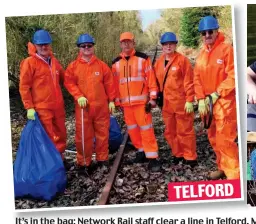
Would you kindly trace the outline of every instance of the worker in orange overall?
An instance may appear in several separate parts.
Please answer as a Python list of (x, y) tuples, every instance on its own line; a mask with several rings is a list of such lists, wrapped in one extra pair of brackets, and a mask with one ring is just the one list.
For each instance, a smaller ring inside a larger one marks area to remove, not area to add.
[[(65, 86), (69, 92), (73, 97), (75, 101), (76, 136), (75, 138), (77, 153), (77, 160), (78, 170), (85, 168), (90, 172), (96, 167), (92, 167), (92, 154), (94, 150), (94, 136), (95, 138), (95, 143), (96, 159), (99, 166), (108, 166), (108, 145), (109, 135), (110, 113), (114, 112), (115, 106), (114, 104), (115, 92), (113, 84), (113, 76), (110, 69), (107, 64), (106, 64), (95, 56), (94, 49), (95, 42), (93, 37), (86, 33), (79, 36), (77, 41), (77, 45), (79, 49), (79, 54), (76, 60), (72, 61), (68, 66), (65, 73)], [(84, 133), (84, 146), (82, 142), (82, 132)], [(83, 120), (83, 127), (82, 124), (82, 118)], [(82, 127), (84, 128), (83, 132)]]
[(157, 160), (158, 156), (158, 148), (152, 124), (152, 116), (149, 110), (156, 105), (155, 99), (156, 99), (158, 89), (157, 87), (155, 75), (149, 58), (146, 54), (136, 51), (134, 47), (135, 47), (134, 35), (129, 32), (125, 32), (120, 35), (120, 44), (122, 51), (118, 57), (113, 60), (112, 67), (112, 71), (114, 76), (115, 88), (117, 92), (117, 96), (115, 100), (115, 105), (123, 107), (124, 111), (124, 116), (130, 138), (137, 150), (136, 157), (133, 161), (134, 163), (149, 162), (148, 166), (149, 170), (156, 172), (161, 169), (160, 162)]
[(194, 70), (194, 82), (196, 97), (199, 103), (198, 106), (199, 113), (204, 116), (208, 113), (209, 103), (209, 94), (212, 98), (213, 104), (213, 119), (210, 127), (208, 130), (208, 137), (211, 145), (216, 155), (216, 162), (218, 167), (218, 171), (214, 171), (209, 174), (209, 179), (219, 179), (225, 176), (229, 179), (240, 179), (239, 158), (238, 147), (235, 141), (237, 134), (236, 100), (234, 61), (233, 52), (233, 48), (230, 44), (224, 43), (225, 39), (224, 34), (218, 31), (219, 27), (217, 19), (212, 16), (206, 16), (201, 19), (199, 25), (199, 31), (201, 34), (204, 45), (198, 56)]
[(194, 126), (194, 111), (193, 104), (195, 93), (194, 94), (193, 75), (192, 67), (188, 59), (184, 56), (176, 51), (176, 48), (178, 41), (175, 34), (171, 32), (165, 32), (162, 36), (160, 41), (162, 45), (163, 52), (159, 59), (156, 62), (154, 67), (160, 90), (163, 92), (163, 106), (162, 113), (165, 126), (165, 131), (164, 135), (171, 148), (173, 157), (172, 159), (174, 164), (182, 162), (193, 167), (197, 164), (196, 141)]
[(60, 86), (60, 82), (63, 82), (64, 78), (64, 71), (57, 59), (53, 55), (50, 44), (52, 43), (52, 39), (48, 31), (42, 29), (35, 32), (33, 36), (33, 41), (28, 43), (28, 52), (30, 56), (22, 61), (20, 67), (20, 80), (19, 89), (22, 101), (27, 112), (27, 118), (31, 120), (35, 120), (35, 113), (37, 113), (42, 124), (46, 132), (55, 145), (64, 160), (63, 154), (66, 148), (66, 138), (65, 115), (64, 103), (62, 93)]

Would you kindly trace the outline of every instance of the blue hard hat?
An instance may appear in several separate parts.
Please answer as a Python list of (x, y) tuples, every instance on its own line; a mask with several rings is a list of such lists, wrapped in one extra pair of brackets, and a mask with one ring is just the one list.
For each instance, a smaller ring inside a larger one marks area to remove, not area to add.
[(171, 32), (167, 32), (165, 33), (161, 36), (160, 43), (162, 44), (168, 42), (174, 42), (178, 43), (178, 41), (175, 34)]
[(79, 45), (83, 43), (90, 43), (95, 44), (94, 38), (88, 34), (86, 32), (85, 34), (81, 34), (78, 38), (77, 43), (77, 45)]
[(52, 39), (48, 31), (42, 29), (40, 30), (39, 30), (34, 33), (32, 42), (35, 44), (48, 44), (52, 43)]
[(206, 16), (202, 18), (199, 23), (199, 28), (198, 28), (201, 33), (201, 31), (210, 30), (214, 30), (219, 28), (219, 25), (217, 19), (212, 16)]

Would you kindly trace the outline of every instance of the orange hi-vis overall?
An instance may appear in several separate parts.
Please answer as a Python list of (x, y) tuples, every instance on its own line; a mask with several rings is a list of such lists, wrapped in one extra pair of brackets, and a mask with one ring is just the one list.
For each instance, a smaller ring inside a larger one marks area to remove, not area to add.
[(37, 113), (42, 124), (44, 128), (48, 135), (55, 145), (57, 149), (60, 153), (64, 152), (66, 148), (66, 138), (65, 115), (64, 103), (61, 89), (59, 83), (64, 80), (64, 71), (57, 59), (51, 53), (50, 60), (50, 64), (43, 59), (40, 55), (36, 54), (36, 48), (32, 43), (28, 43), (28, 51), (30, 56), (22, 61), (20, 67), (20, 80), (19, 89), (20, 93), (25, 109), (34, 108)]
[[(182, 157), (188, 160), (194, 160), (197, 158), (196, 149), (196, 140), (194, 128), (193, 124), (194, 120), (194, 113), (186, 114), (184, 107), (186, 102), (194, 102), (193, 72), (192, 67), (188, 59), (184, 56), (178, 52), (174, 52), (173, 56), (165, 67), (165, 54), (162, 54), (156, 62), (155, 67), (155, 71), (156, 75), (161, 91), (163, 91), (163, 84), (166, 74), (167, 76), (164, 88), (164, 102), (162, 111), (163, 117), (165, 124), (165, 131), (164, 135), (166, 139), (172, 150), (172, 154), (176, 157), (180, 158)], [(165, 73), (168, 71), (168, 74)]]
[(122, 53), (113, 61), (112, 70), (114, 77), (115, 88), (117, 92), (116, 94), (115, 105), (124, 107), (124, 116), (130, 138), (133, 144), (137, 149), (139, 151), (144, 151), (147, 158), (158, 158), (158, 148), (152, 124), (152, 113), (146, 114), (145, 109), (145, 104), (151, 99), (156, 99), (157, 92), (158, 90), (155, 75), (150, 60), (146, 54), (134, 51), (127, 60)]
[[(108, 107), (109, 101), (114, 101), (115, 96), (115, 92), (113, 84), (113, 76), (109, 67), (95, 56), (93, 56), (88, 63), (79, 55), (77, 59), (70, 63), (65, 73), (65, 86), (69, 92), (74, 97), (75, 103), (76, 133), (75, 142), (76, 140), (77, 158), (77, 163), (82, 166), (90, 166), (92, 159), (92, 154), (94, 150), (94, 136), (96, 140), (95, 144), (96, 158), (97, 161), (108, 161), (108, 145), (109, 135), (110, 115)], [(81, 109), (77, 101), (81, 97), (85, 97), (88, 101), (88, 105), (83, 109), (84, 125), (84, 133), (85, 165), (84, 161), (82, 143), (82, 120)]]
[(237, 134), (236, 100), (234, 63), (233, 48), (231, 45), (224, 43), (225, 38), (223, 34), (219, 33), (215, 42), (211, 50), (208, 50), (207, 45), (202, 49), (196, 61), (196, 64), (194, 70), (194, 83), (196, 96), (198, 100), (203, 99), (208, 95), (216, 91), (220, 96), (214, 105), (213, 110), (213, 120), (211, 126), (208, 130), (208, 138), (216, 154), (217, 160), (216, 160), (219, 170), (223, 170), (228, 179), (240, 179), (239, 158), (238, 147), (235, 141)]

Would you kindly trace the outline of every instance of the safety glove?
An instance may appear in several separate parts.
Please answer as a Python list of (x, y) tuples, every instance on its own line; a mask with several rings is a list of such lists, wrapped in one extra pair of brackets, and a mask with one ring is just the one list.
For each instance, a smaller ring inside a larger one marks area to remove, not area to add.
[(85, 108), (88, 102), (88, 100), (84, 97), (80, 97), (79, 99), (78, 97), (78, 102), (79, 106), (83, 108), (84, 106)]
[(109, 111), (112, 115), (115, 111), (115, 106), (114, 102), (109, 102)]
[[(215, 104), (219, 97), (219, 94), (217, 92), (213, 92), (215, 93), (210, 94), (212, 98), (213, 106)], [(209, 97), (206, 97), (205, 102), (208, 106), (209, 104), (210, 100), (209, 102)]]
[(150, 113), (151, 109), (156, 106), (156, 104), (155, 100), (152, 100), (148, 101), (145, 105), (145, 111), (146, 113)]
[(194, 112), (194, 110), (193, 103), (191, 102), (186, 102), (185, 104), (185, 108), (184, 108), (186, 113), (189, 113), (187, 114)]
[(198, 110), (200, 114), (200, 115), (205, 116), (207, 114), (208, 110), (207, 104), (205, 103), (205, 99), (200, 99), (199, 102), (198, 106)]
[(28, 109), (27, 112), (27, 118), (30, 120), (35, 120), (35, 111), (32, 107), (31, 109)]

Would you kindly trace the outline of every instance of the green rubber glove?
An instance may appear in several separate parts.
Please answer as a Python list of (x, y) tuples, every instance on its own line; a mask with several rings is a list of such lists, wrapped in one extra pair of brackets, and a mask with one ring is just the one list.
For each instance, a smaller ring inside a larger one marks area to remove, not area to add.
[(79, 99), (78, 97), (78, 102), (79, 106), (83, 108), (84, 106), (85, 108), (88, 102), (88, 100), (84, 97), (80, 97)]
[(109, 112), (113, 114), (115, 111), (115, 106), (114, 102), (109, 102)]
[(194, 112), (194, 110), (193, 103), (191, 102), (186, 102), (185, 104), (185, 108), (184, 108), (186, 113), (189, 113), (187, 114), (192, 113)]
[(208, 110), (207, 104), (205, 103), (205, 99), (200, 99), (199, 102), (198, 106), (198, 110), (200, 114), (201, 115), (205, 116), (207, 114)]
[[(211, 94), (210, 94), (212, 98), (213, 104), (214, 105), (218, 99), (219, 97), (219, 95), (215, 92)], [(206, 97), (205, 102), (208, 106), (209, 103), (209, 97)]]
[(35, 111), (32, 107), (31, 109), (28, 109), (27, 112), (27, 118), (30, 120), (35, 120)]

